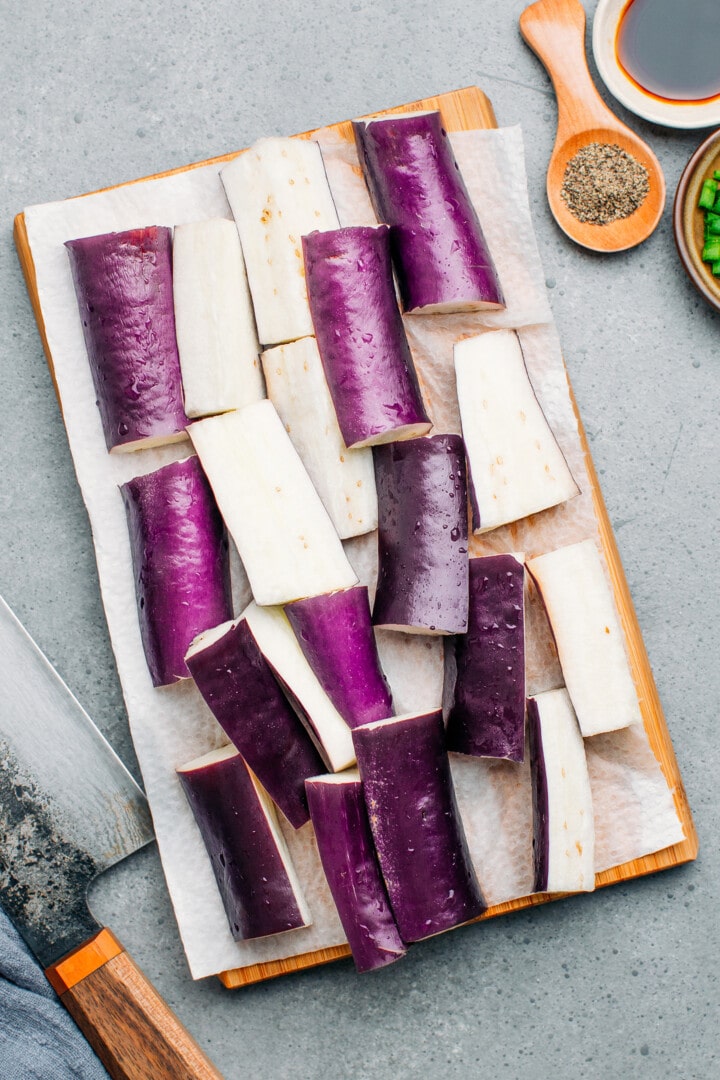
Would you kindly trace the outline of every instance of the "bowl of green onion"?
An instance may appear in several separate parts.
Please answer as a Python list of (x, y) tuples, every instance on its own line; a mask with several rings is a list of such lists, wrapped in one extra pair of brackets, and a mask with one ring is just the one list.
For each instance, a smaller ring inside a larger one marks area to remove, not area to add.
[(688, 162), (679, 182), (674, 200), (673, 225), (676, 245), (681, 261), (693, 284), (713, 307), (720, 311), (720, 130), (716, 130), (700, 145)]

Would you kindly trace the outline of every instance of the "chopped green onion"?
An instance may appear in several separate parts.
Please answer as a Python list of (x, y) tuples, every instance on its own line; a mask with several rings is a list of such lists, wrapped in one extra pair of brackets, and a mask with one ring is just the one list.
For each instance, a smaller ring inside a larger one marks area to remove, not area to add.
[(713, 171), (712, 177), (703, 181), (698, 202), (698, 207), (703, 213), (703, 228), (704, 240), (702, 250), (702, 260), (709, 264), (709, 269), (713, 275), (720, 279), (720, 169)]
[(711, 239), (704, 245), (702, 253), (702, 261), (713, 262), (720, 260), (720, 237)]
[(716, 198), (718, 190), (718, 182), (713, 179), (706, 179), (703, 183), (698, 203), (699, 208), (711, 210), (715, 209)]

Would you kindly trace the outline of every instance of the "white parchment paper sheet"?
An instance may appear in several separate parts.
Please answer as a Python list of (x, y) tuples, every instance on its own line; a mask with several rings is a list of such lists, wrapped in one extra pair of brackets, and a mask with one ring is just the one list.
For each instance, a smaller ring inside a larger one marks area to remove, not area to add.
[[(315, 920), (311, 927), (256, 942), (236, 943), (232, 939), (203, 844), (175, 775), (176, 767), (227, 740), (190, 681), (154, 690), (147, 672), (139, 633), (126, 520), (118, 485), (190, 452), (189, 443), (122, 456), (106, 453), (64, 242), (68, 239), (153, 224), (170, 225), (230, 214), (216, 164), (79, 198), (28, 208), (25, 217), (44, 320), (74, 463), (93, 532), (103, 600), (134, 742), (152, 812), (163, 866), (192, 976), (197, 978), (267, 960), (281, 959), (345, 941), (320, 865), (310, 825), (297, 832), (282, 824)], [(521, 130), (512, 128), (452, 134), (453, 145), (478, 211), (506, 293), (507, 311), (469, 316), (408, 316), (405, 321), (424, 392), (437, 430), (459, 431), (451, 345), (459, 337), (503, 326), (519, 328), (530, 379), (583, 493), (563, 506), (472, 541), (472, 554), (510, 550), (533, 554), (598, 533), (559, 346), (548, 303), (528, 205)], [(642, 730), (597, 737), (587, 743), (597, 821), (597, 870), (670, 846), (684, 836), (667, 786)], [(531, 816), (529, 767), (453, 757), (453, 772), (472, 855), (487, 901), (496, 903), (527, 894), (531, 888)], [(439, 707), (442, 688), (442, 641), (382, 631), (377, 637), (398, 712)], [(342, 224), (375, 223), (353, 147), (329, 130), (318, 134)], [(559, 685), (561, 677), (542, 608), (531, 592), (528, 619), (529, 693)], [(362, 580), (375, 587), (375, 534), (346, 544)], [(235, 561), (235, 593), (238, 612), (249, 598), (246, 580)]]

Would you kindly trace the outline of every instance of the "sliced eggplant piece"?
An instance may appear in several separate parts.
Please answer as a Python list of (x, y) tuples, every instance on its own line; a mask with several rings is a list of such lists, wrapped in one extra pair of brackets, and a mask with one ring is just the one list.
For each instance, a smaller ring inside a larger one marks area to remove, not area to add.
[(578, 494), (579, 490), (538, 402), (528, 376), (519, 339), (513, 330), (497, 330), (457, 342), (454, 347), (454, 358), (463, 437), (466, 449), (474, 533), (481, 533), (557, 505)]
[(527, 566), (540, 591), (552, 629), (564, 678), (583, 736), (587, 737), (642, 722), (638, 699), (625, 648), (623, 631), (609, 582), (596, 544), (591, 538), (527, 560)]
[(392, 695), (380, 664), (371, 618), (367, 586), (357, 586), (351, 589), (301, 600), (286, 606), (285, 612), (304, 655), (327, 695), (350, 728), (393, 715)]
[(396, 926), (375, 851), (358, 770), (348, 770), (340, 774), (320, 776), (307, 780), (307, 797), (323, 869), (358, 971), (363, 972), (381, 968), (402, 958), (407, 951)]
[(71, 240), (66, 242), (83, 331), (107, 448), (111, 451), (130, 451), (183, 440), (187, 421), (183, 406), (181, 374), (177, 348), (173, 302), (171, 229), (153, 226)]
[(288, 702), (261, 651), (246, 620), (242, 618), (224, 624), (198, 636), (193, 642), (186, 656), (187, 666), (202, 696), (220, 725), (265, 789), (293, 827), (298, 829), (309, 820), (305, 784), (306, 779), (323, 771), (323, 763), (305, 728)]
[(315, 233), (302, 237), (309, 303), (318, 346), (342, 436), (348, 448), (366, 446), (415, 437), (428, 431), (431, 425), (424, 406), (395, 293), (387, 227), (354, 227)]
[(569, 696), (565, 688), (540, 693), (528, 699), (527, 708), (533, 795), (534, 834), (533, 847), (535, 873), (534, 891), (557, 893), (593, 891), (595, 887), (594, 856), (594, 823), (593, 806), (584, 743)]
[(290, 343), (265, 350), (261, 356), (268, 393), (341, 539), (345, 539), (373, 531), (377, 526), (377, 500), (371, 449), (347, 449), (340, 430), (315, 339), (307, 337)]
[(261, 344), (270, 346), (314, 334), (308, 305), (300, 237), (314, 230), (337, 229), (339, 223), (318, 143), (312, 140), (272, 137), (261, 139), (222, 169), (220, 175), (240, 236)]
[(357, 579), (331, 521), (271, 401), (264, 400), (239, 410), (192, 423), (188, 430), (208, 478), (229, 531), (237, 547), (257, 603), (263, 605), (283, 604), (300, 598), (356, 585)]
[(378, 220), (391, 226), (391, 244), (404, 311), (422, 313), (469, 311), (504, 308), (503, 292), (476, 213), (467, 191), (438, 112), (421, 112), (357, 121), (353, 124), (358, 152)]
[(418, 941), (480, 916), (486, 907), (471, 862), (456, 801), (447, 753), (441, 710), (425, 714), (407, 715), (370, 723), (353, 731), (353, 740), (377, 854), (400, 935), (406, 943)]
[(276, 818), (272, 801), (253, 775), (234, 746), (225, 746), (190, 762), (178, 769), (177, 773), (209, 855), (232, 935), (235, 940), (250, 940), (311, 925), (312, 919)]
[(500, 554), (469, 559), (470, 590), (468, 633), (455, 638), (450, 647), (454, 655), (456, 674), (447, 726), (447, 749), (472, 756), (499, 758), (520, 762), (524, 760), (525, 736), (525, 694), (524, 563), (512, 554)]
[(334, 773), (355, 764), (355, 756), (350, 729), (327, 695), (304, 655), (288, 619), (282, 607), (261, 607), (252, 602), (243, 614), (260, 649), (294, 708), (305, 725), (328, 769)]
[(259, 356), (260, 350), (240, 242), (235, 223), (227, 219), (215, 218), (175, 226), (173, 242), (173, 290), (177, 340), (182, 376), (185, 411), (188, 417), (197, 418), (237, 409), (266, 397)]
[(444, 434), (378, 447), (374, 451), (379, 520), (378, 547), (378, 581), (373, 610), (373, 621), (375, 626), (415, 633), (448, 634), (465, 633), (468, 623), (468, 534), (465, 459), (462, 440), (458, 435)]
[(232, 611), (228, 537), (211, 490), (196, 456), (192, 456), (143, 475), (137, 476), (121, 486), (128, 524), (141, 635), (150, 675), (155, 686), (162, 686), (190, 676), (185, 660), (185, 654), (192, 640), (200, 633), (230, 619)]

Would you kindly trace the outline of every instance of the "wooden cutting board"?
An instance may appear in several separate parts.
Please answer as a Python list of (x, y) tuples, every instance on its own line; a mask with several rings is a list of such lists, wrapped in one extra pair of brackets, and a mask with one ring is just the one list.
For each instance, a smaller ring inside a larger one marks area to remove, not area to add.
[[(583, 427), (571, 388), (570, 392), (592, 489), (593, 502), (601, 539), (627, 643), (631, 667), (637, 688), (643, 720), (649, 741), (673, 796), (686, 839), (680, 843), (639, 859), (628, 862), (597, 875), (595, 884), (600, 887), (648, 874), (693, 860), (698, 852), (698, 839), (638, 622)], [(440, 109), (447, 131), (497, 127), (491, 102), (478, 87), (469, 87), (386, 110), (377, 115), (414, 110)], [(256, 964), (223, 972), (218, 976), (226, 987), (234, 988), (349, 956), (349, 946), (343, 945), (281, 960)], [(54, 379), (53, 359), (47, 343), (34, 266), (23, 214), (18, 214), (14, 224), (15, 242), (49, 366)], [(533, 894), (491, 908), (482, 916), (483, 920), (558, 898), (548, 894)], [(156, 179), (207, 165), (221, 164), (236, 156), (236, 152), (143, 179)], [(345, 139), (352, 140), (351, 122), (345, 121), (332, 128)]]

